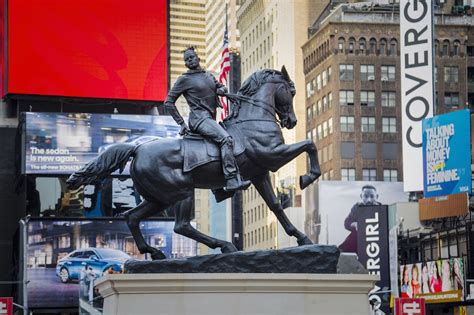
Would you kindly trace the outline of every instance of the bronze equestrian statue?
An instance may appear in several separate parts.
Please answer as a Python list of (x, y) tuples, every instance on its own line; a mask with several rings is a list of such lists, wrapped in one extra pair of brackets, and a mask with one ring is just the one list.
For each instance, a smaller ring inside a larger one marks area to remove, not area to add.
[[(177, 79), (177, 81), (169, 92), (164, 104), (168, 112), (181, 127), (180, 135), (184, 135), (189, 133), (189, 129), (194, 133), (199, 134), (208, 139), (214, 142), (219, 146), (221, 154), (222, 168), (226, 182), (224, 190), (228, 192), (233, 192), (240, 189), (245, 189), (249, 187), (251, 183), (250, 181), (242, 181), (236, 161), (233, 154), (233, 140), (226, 130), (216, 122), (216, 110), (220, 103), (217, 96), (224, 96), (227, 92), (227, 88), (219, 83), (212, 74), (203, 70), (200, 66), (200, 60), (193, 47), (184, 50), (184, 57), (185, 65), (189, 70)], [(189, 128), (178, 111), (175, 105), (176, 100), (182, 95), (184, 96), (190, 108), (189, 123)]]
[[(107, 176), (116, 170), (122, 170), (131, 157), (130, 173), (136, 189), (145, 200), (136, 207), (126, 212), (125, 217), (140, 253), (150, 253), (153, 260), (167, 258), (160, 250), (147, 244), (138, 226), (142, 220), (159, 213), (169, 207), (174, 205), (175, 215), (175, 232), (195, 240), (212, 248), (220, 248), (223, 253), (238, 251), (232, 243), (205, 235), (192, 227), (190, 223), (193, 207), (193, 192), (194, 188), (211, 189), (221, 189), (228, 183), (223, 171), (219, 149), (213, 141), (193, 136), (180, 139), (161, 139), (137, 145), (124, 143), (112, 145), (94, 160), (72, 175), (67, 181), (69, 188), (75, 188)], [(288, 219), (274, 192), (268, 172), (277, 170), (305, 151), (309, 156), (310, 162), (309, 173), (300, 177), (300, 188), (304, 189), (321, 175), (315, 144), (310, 139), (288, 145), (284, 143), (281, 127), (293, 128), (297, 122), (293, 107), (294, 86), (284, 66), (281, 72), (267, 69), (255, 72), (245, 81), (237, 94), (227, 96), (235, 102), (231, 115), (223, 122), (227, 132), (234, 142), (233, 151), (240, 173), (244, 180), (250, 180), (277, 218), (287, 234), (296, 237), (299, 245), (304, 245), (312, 243), (306, 235), (297, 229)], [(192, 129), (196, 127), (193, 118)]]

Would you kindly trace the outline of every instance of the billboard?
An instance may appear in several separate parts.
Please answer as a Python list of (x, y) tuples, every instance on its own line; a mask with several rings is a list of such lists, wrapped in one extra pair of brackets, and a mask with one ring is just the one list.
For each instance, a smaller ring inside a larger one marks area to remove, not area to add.
[(19, 94), (136, 100), (161, 101), (165, 99), (168, 87), (169, 42), (168, 37), (168, 0), (138, 0), (133, 2), (126, 0), (92, 0), (70, 1), (44, 0), (17, 0), (8, 2), (7, 23), (7, 94)]
[(464, 262), (462, 258), (452, 258), (420, 263), (403, 265), (400, 266), (400, 296), (403, 298), (414, 298), (419, 297), (425, 299), (426, 303), (440, 303), (458, 301), (464, 300), (465, 286)]
[(424, 119), (422, 123), (423, 129), (423, 162), (424, 184), (424, 197), (431, 197), (442, 196), (459, 193), (470, 193), (472, 190), (471, 171), (470, 132), (470, 110), (460, 110), (450, 113), (436, 116), (428, 119)]
[(380, 279), (375, 285), (375, 289), (370, 291), (368, 300), (373, 302), (374, 308), (382, 314), (390, 314), (390, 294), (388, 293), (390, 286), (390, 264), (388, 247), (389, 249), (388, 212), (388, 207), (383, 205), (374, 205), (372, 206), (362, 206), (357, 208), (357, 249), (358, 259), (368, 272), (370, 274), (379, 275)]
[[(72, 113), (38, 113), (26, 112), (23, 117), (24, 129), (23, 174), (68, 175), (78, 170), (88, 162), (96, 157), (109, 146), (115, 143), (122, 142), (137, 144), (162, 138), (169, 138), (178, 137), (179, 127), (170, 116), (129, 115)], [(128, 165), (122, 174), (128, 174)]]
[(404, 188), (406, 192), (423, 190), (422, 145), (422, 119), (433, 116), (434, 92), (434, 86), (433, 71), (434, 67), (433, 52), (433, 7), (434, 1), (420, 1), (400, 0), (400, 37), (401, 41), (400, 53), (402, 127), (402, 133)]
[[(80, 289), (79, 282), (92, 274), (94, 279), (100, 278), (105, 272), (110, 273), (121, 272), (124, 262), (129, 259), (150, 259), (149, 255), (140, 254), (125, 221), (119, 220), (73, 221), (47, 220), (30, 220), (27, 226), (27, 280), (28, 304), (30, 309), (43, 308), (78, 308)], [(143, 221), (141, 225), (141, 230), (147, 243), (163, 251), (167, 257), (176, 258), (195, 256), (197, 249), (196, 242), (173, 232), (174, 222), (170, 221)]]
[(305, 232), (316, 244), (323, 244), (338, 245), (343, 252), (348, 252), (357, 253), (357, 209), (362, 206), (367, 205), (388, 205), (409, 200), (407, 194), (403, 192), (403, 186), (402, 182), (352, 181), (321, 181), (308, 187), (306, 193), (306, 209)]

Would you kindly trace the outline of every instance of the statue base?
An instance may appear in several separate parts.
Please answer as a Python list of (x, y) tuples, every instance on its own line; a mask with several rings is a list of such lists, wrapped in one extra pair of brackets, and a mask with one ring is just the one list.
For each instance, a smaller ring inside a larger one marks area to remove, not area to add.
[(142, 315), (151, 314), (213, 315), (232, 314), (312, 314), (329, 315), (342, 314), (365, 315), (369, 314), (369, 305), (367, 295), (379, 278), (373, 275), (353, 274), (313, 274), (231, 273), (181, 273), (179, 274), (109, 274), (99, 280), (96, 287), (104, 298), (104, 314), (114, 314), (121, 315), (138, 314)]

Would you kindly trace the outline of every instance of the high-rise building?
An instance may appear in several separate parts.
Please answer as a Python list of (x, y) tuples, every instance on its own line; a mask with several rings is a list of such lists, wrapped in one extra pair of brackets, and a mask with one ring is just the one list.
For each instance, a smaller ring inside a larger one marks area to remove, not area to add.
[[(206, 66), (206, 17), (205, 0), (170, 0), (170, 86), (172, 86), (180, 75), (187, 71), (183, 59), (183, 51), (190, 46), (194, 46), (201, 60), (201, 65)], [(176, 103), (179, 111), (183, 116), (188, 116), (189, 109), (183, 97), (180, 97)]]
[[(312, 138), (317, 145), (323, 180), (403, 181), (402, 167), (401, 126), (399, 21), (398, 6), (387, 5), (369, 6), (344, 4), (331, 7), (310, 29), (310, 37), (303, 46), (304, 70), (306, 81), (306, 106), (307, 138)], [(474, 102), (474, 66), (471, 59), (474, 55), (473, 32), (469, 24), (473, 20), (470, 16), (435, 16), (435, 84), (436, 96), (435, 113), (439, 114), (463, 108)]]
[[(304, 87), (303, 62), (301, 46), (307, 39), (307, 29), (329, 1), (316, 1), (302, 0), (288, 1), (266, 0), (248, 0), (242, 2), (237, 13), (238, 27), (240, 32), (241, 48), (241, 63), (242, 81), (258, 70), (268, 68), (279, 70), (284, 65), (295, 84), (297, 93), (294, 99), (295, 112), (299, 122), (294, 130), (283, 130), (286, 143), (294, 143), (305, 138), (304, 99)], [(244, 248), (268, 248), (277, 246), (276, 241), (276, 229), (270, 234), (272, 223), (265, 220), (258, 220), (259, 214), (265, 218), (275, 218), (267, 215), (268, 208), (252, 187), (250, 191), (243, 194), (244, 206), (243, 204), (244, 218), (254, 218), (254, 221), (244, 220)], [(288, 164), (275, 174), (277, 188), (291, 191), (296, 196), (293, 201), (295, 206), (301, 206), (301, 194), (299, 190), (297, 176), (303, 174), (306, 170), (305, 158), (302, 156)], [(272, 235), (273, 240), (266, 240), (267, 235)]]

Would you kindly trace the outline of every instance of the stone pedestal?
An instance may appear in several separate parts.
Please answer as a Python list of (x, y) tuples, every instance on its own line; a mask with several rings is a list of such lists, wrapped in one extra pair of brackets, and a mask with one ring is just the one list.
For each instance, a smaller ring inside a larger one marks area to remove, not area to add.
[(162, 314), (199, 315), (269, 314), (296, 315), (308, 314), (329, 315), (343, 314), (360, 315), (369, 315), (369, 307), (367, 294), (374, 286), (377, 276), (357, 274), (315, 274), (231, 273), (182, 273), (180, 274), (110, 274), (99, 280), (97, 286), (104, 299), (104, 314), (131, 315)]

